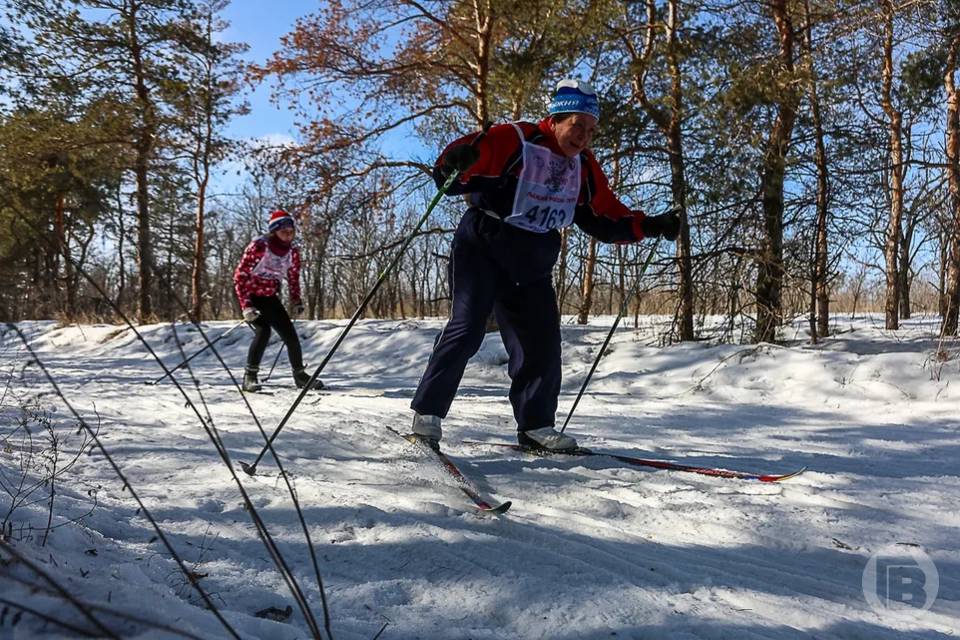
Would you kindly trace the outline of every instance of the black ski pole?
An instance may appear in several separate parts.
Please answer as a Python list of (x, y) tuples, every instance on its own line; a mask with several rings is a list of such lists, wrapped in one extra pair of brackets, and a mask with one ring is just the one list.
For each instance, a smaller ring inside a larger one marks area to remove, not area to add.
[(563, 433), (571, 419), (585, 390), (618, 326), (627, 309), (629, 302), (638, 292), (641, 280), (651, 262), (660, 242), (659, 236), (651, 248), (629, 294), (625, 296), (621, 303), (618, 314), (599, 351), (596, 356), (588, 373), (582, 384), (578, 394), (560, 430)]
[(266, 377), (261, 380), (261, 382), (267, 382), (270, 378), (285, 348), (286, 344), (282, 342), (280, 347)]
[(245, 321), (241, 321), (232, 326), (220, 336), (190, 356), (168, 371), (162, 376), (152, 381), (146, 381), (145, 384), (151, 385), (155, 385), (162, 381), (169, 376), (208, 349), (231, 333), (236, 328), (246, 323)]
[[(315, 370), (260, 452), (252, 463), (240, 462), (241, 468), (249, 475), (255, 475), (257, 466), (262, 458), (319, 376), (348, 333), (363, 313), (365, 309), (389, 274), (398, 263), (440, 200), (461, 173), (454, 169), (429, 204), (425, 212), (417, 222), (412, 232), (408, 235), (391, 261), (381, 273), (374, 285), (360, 304), (347, 324), (341, 332), (337, 339), (320, 364)], [(485, 126), (483, 130), (473, 141), (470, 145), (475, 145), (485, 134), (491, 123)]]

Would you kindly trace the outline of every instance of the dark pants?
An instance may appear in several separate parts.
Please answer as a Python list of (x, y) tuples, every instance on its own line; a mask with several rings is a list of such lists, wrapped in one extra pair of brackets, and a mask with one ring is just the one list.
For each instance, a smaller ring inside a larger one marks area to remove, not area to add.
[(302, 355), (300, 343), (292, 322), (278, 296), (260, 297), (254, 295), (251, 299), (252, 304), (261, 314), (252, 324), (255, 330), (255, 335), (248, 352), (247, 367), (254, 369), (258, 368), (271, 335), (271, 329), (276, 330), (286, 346), (290, 364), (294, 371), (298, 370), (303, 368)]
[[(487, 318), (494, 311), (509, 358), (508, 372), (512, 382), (509, 395), (519, 431), (554, 425), (561, 380), (561, 366), (559, 312), (550, 276), (539, 274), (535, 280), (529, 282), (497, 257), (498, 251), (491, 246), (501, 234), (514, 232), (498, 221), (476, 217), (485, 215), (472, 210), (463, 217), (454, 238), (449, 269), (452, 292), (451, 316), (439, 338), (410, 406), (419, 414), (446, 417), (461, 380), (467, 362), (478, 350), (484, 338)], [(538, 242), (543, 242), (542, 234), (532, 234), (531, 248), (535, 253)]]

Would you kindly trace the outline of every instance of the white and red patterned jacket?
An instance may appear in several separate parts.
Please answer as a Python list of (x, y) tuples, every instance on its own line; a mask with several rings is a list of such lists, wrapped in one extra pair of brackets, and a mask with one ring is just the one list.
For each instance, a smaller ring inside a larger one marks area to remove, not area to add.
[(267, 297), (277, 295), (283, 278), (287, 280), (290, 299), (293, 304), (301, 303), (301, 295), (299, 279), (301, 263), (299, 249), (294, 245), (287, 246), (287, 251), (283, 252), (284, 246), (276, 239), (265, 236), (253, 240), (245, 250), (241, 260), (234, 273), (235, 290), (242, 309), (252, 308), (251, 296)]

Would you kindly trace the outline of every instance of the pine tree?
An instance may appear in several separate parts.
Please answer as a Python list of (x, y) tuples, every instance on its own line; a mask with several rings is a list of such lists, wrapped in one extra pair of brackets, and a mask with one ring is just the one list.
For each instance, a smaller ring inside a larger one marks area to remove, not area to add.
[(10, 0), (17, 15), (33, 37), (42, 58), (56, 63), (47, 67), (51, 91), (65, 79), (85, 85), (83, 90), (110, 97), (115, 103), (127, 105), (128, 122), (122, 138), (132, 151), (130, 168), (134, 176), (137, 219), (136, 241), (139, 279), (137, 310), (140, 320), (145, 321), (154, 315), (153, 295), (154, 242), (151, 226), (151, 178), (158, 151), (168, 144), (172, 118), (170, 90), (180, 86), (180, 55), (203, 48), (203, 42), (194, 29), (195, 5), (189, 0)]

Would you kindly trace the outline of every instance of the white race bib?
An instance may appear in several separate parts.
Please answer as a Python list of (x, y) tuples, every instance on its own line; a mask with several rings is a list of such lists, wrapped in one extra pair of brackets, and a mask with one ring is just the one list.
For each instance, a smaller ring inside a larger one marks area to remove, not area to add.
[(512, 212), (505, 222), (528, 231), (543, 233), (568, 226), (573, 222), (577, 202), (579, 197), (581, 176), (579, 155), (572, 158), (553, 153), (550, 149), (526, 141), (520, 128), (513, 124), (522, 142), (523, 166), (518, 180)]
[(268, 245), (262, 258), (252, 270), (252, 274), (261, 278), (282, 281), (287, 277), (287, 273), (292, 265), (292, 248), (283, 256), (278, 256), (271, 251)]

